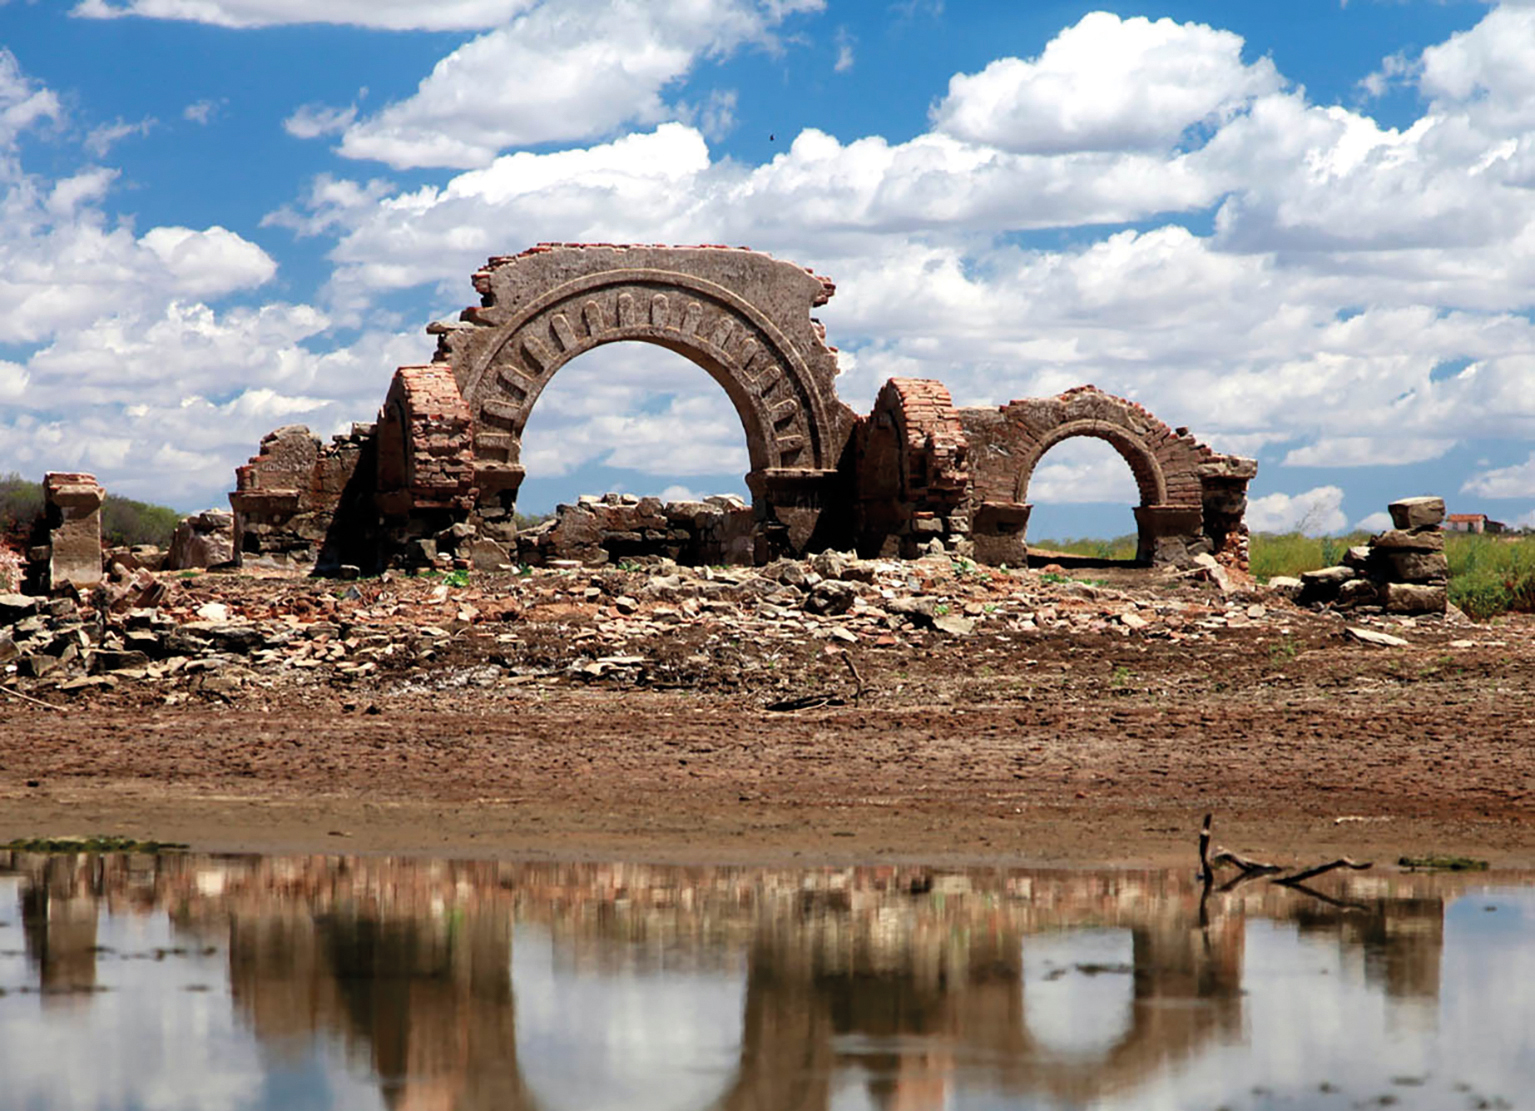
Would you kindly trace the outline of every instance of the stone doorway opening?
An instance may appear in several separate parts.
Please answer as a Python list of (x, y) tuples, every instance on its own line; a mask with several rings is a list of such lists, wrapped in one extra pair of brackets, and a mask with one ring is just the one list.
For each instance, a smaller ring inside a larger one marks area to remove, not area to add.
[(1028, 523), (1028, 562), (1032, 568), (1056, 563), (1064, 567), (1136, 567), (1149, 565), (1142, 552), (1135, 510), (1147, 504), (1137, 476), (1122, 451), (1108, 440), (1090, 434), (1065, 437), (1044, 451), (1026, 481), (1025, 500), (1033, 505)]

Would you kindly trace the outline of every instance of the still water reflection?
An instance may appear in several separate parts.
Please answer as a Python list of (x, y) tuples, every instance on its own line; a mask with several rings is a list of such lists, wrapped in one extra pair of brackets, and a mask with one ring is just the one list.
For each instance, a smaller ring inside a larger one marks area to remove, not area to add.
[(1140, 871), (959, 871), (881, 867), (815, 870), (530, 864), (325, 857), (47, 856), (0, 853), (0, 1108), (137, 1108), (650, 1109), (716, 1111), (1074, 1107), (1526, 1107), (1535, 1078), (1535, 876), (1350, 875), (1305, 893), (1257, 883), (1204, 899), (1190, 874)]

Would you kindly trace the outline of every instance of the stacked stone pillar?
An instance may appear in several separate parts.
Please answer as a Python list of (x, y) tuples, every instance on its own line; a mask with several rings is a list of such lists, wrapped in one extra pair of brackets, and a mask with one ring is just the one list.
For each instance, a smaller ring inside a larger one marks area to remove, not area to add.
[(1369, 608), (1396, 614), (1446, 613), (1448, 601), (1448, 566), (1441, 523), (1446, 513), (1442, 497), (1416, 497), (1393, 502), (1388, 507), (1394, 527), (1371, 538), (1369, 544), (1349, 549), (1343, 564), (1302, 574), (1297, 599), (1304, 603), (1331, 604), (1340, 609)]
[(1391, 503), (1388, 507), (1395, 527), (1372, 538), (1368, 548), (1366, 570), (1370, 579), (1378, 585), (1379, 602), (1389, 613), (1444, 613), (1447, 609), (1448, 562), (1445, 552), (1445, 540), (1441, 525), (1445, 515), (1444, 499), (1437, 497), (1415, 497)]
[(46, 591), (68, 584), (78, 588), (94, 587), (102, 581), (102, 535), (100, 513), (106, 494), (93, 475), (79, 472), (49, 472), (44, 479), (46, 547), (32, 551), (33, 560), (46, 574), (36, 576)]

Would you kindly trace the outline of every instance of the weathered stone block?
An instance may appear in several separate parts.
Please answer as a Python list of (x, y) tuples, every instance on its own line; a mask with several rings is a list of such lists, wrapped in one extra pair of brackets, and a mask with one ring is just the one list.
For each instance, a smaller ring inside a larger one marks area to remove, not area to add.
[(211, 567), (230, 563), (235, 559), (234, 514), (229, 511), (210, 509), (183, 519), (174, 534), (164, 562), (165, 570), (178, 570)]
[(459, 553), (469, 559), (474, 569), (484, 571), (493, 571), (511, 562), (511, 557), (506, 547), (489, 538), (475, 537), (460, 547)]
[(1445, 504), (1442, 498), (1426, 496), (1402, 499), (1389, 504), (1388, 509), (1396, 529), (1403, 530), (1410, 530), (1435, 527), (1441, 524), (1445, 516)]
[(1383, 588), (1384, 605), (1388, 612), (1405, 614), (1444, 613), (1448, 607), (1447, 586), (1434, 584), (1388, 583)]
[(37, 613), (41, 605), (40, 599), (15, 593), (0, 594), (0, 626), (7, 626)]
[(1382, 552), (1387, 579), (1392, 582), (1415, 583), (1444, 582), (1448, 575), (1447, 557), (1443, 551), (1386, 550)]
[(1443, 551), (1445, 544), (1443, 532), (1434, 531), (1412, 532), (1397, 529), (1384, 532), (1372, 538), (1369, 546), (1378, 551)]
[(1303, 589), (1304, 585), (1300, 578), (1288, 576), (1275, 576), (1268, 581), (1267, 585), (1269, 589), (1289, 599), (1294, 600), (1299, 597)]
[(1355, 578), (1341, 584), (1337, 590), (1336, 604), (1341, 608), (1346, 608), (1380, 604), (1380, 586), (1366, 578)]
[(1307, 603), (1320, 603), (1334, 601), (1345, 583), (1360, 576), (1353, 568), (1339, 565), (1306, 572), (1301, 575), (1302, 589), (1300, 600)]

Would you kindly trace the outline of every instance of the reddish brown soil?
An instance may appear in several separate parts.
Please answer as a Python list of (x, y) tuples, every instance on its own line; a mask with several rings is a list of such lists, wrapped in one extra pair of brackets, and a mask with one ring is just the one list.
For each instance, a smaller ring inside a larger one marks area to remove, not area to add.
[[(1300, 617), (1292, 629), (1231, 629), (1196, 644), (1101, 634), (943, 637), (929, 631), (891, 648), (852, 648), (865, 688), (855, 705), (850, 671), (818, 643), (786, 646), (770, 679), (747, 679), (725, 654), (674, 685), (493, 678), (476, 687), (473, 643), (414, 678), (379, 676), (372, 686), (261, 686), (237, 697), (163, 704), (163, 693), (132, 684), (51, 710), (0, 696), (0, 837), (101, 832), (184, 841), (205, 849), (325, 850), (760, 862), (898, 859), (1032, 863), (1163, 863), (1190, 859), (1201, 814), (1214, 811), (1218, 842), (1283, 861), (1344, 854), (1393, 861), (1402, 854), (1457, 853), (1511, 865), (1535, 863), (1535, 623), (1520, 618), (1496, 629), (1419, 626), (1408, 648), (1379, 650), (1344, 641), (1338, 620)], [(846, 698), (849, 703), (793, 712), (765, 711), (764, 703), (797, 691)], [(688, 629), (668, 649), (678, 661), (700, 659)]]

